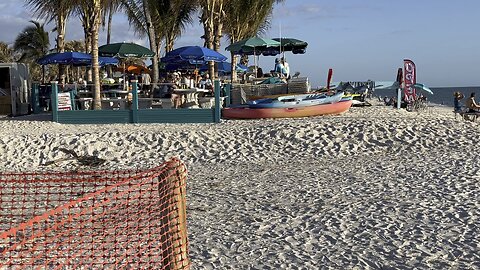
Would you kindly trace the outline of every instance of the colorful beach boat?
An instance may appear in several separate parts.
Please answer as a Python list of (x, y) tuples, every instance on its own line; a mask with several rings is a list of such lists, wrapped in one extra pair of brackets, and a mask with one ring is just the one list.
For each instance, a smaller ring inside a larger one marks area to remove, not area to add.
[(312, 93), (304, 94), (286, 95), (273, 98), (267, 98), (252, 100), (247, 102), (248, 107), (253, 108), (293, 108), (309, 106), (331, 103), (339, 102), (344, 94), (342, 91), (334, 95), (327, 95), (323, 93)]
[(222, 117), (228, 119), (249, 119), (272, 118), (294, 118), (327, 115), (335, 115), (345, 113), (352, 106), (352, 100), (347, 100), (334, 103), (316, 105), (291, 108), (260, 108), (238, 107), (222, 108)]

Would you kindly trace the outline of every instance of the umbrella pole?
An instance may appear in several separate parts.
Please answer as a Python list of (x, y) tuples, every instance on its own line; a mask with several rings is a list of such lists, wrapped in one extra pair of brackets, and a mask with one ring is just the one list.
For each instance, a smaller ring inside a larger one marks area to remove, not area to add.
[(256, 57), (255, 46), (254, 48), (254, 56), (253, 54), (254, 58), (254, 66), (255, 78), (257, 78), (257, 64)]
[(125, 69), (125, 61), (123, 64), (123, 89), (126, 90), (126, 89), (128, 90), (126, 86), (126, 82)]

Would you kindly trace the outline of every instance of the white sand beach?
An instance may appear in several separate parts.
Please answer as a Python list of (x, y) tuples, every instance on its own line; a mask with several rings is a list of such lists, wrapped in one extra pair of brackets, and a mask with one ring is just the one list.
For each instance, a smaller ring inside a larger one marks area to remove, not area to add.
[(0, 168), (4, 171), (70, 170), (77, 167), (76, 161), (60, 162), (57, 167), (42, 166), (45, 162), (67, 156), (58, 147), (73, 149), (79, 154), (97, 155), (107, 160), (102, 169), (146, 168), (157, 165), (175, 155), (188, 165), (187, 196), (187, 223), (193, 269), (480, 269), (480, 119), (474, 122), (455, 119), (451, 108), (435, 107), (426, 112), (414, 113), (382, 106), (352, 108), (345, 115), (296, 119), (224, 120), (219, 124), (77, 125), (66, 125), (43, 121), (29, 121), (27, 117), (0, 120)]

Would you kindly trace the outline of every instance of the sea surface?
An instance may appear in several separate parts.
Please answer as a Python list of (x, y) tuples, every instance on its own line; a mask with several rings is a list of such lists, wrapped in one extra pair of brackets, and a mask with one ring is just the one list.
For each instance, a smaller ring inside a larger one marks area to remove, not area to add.
[[(429, 87), (434, 93), (433, 95), (426, 93), (424, 94), (427, 98), (429, 102), (442, 105), (449, 106), (453, 106), (453, 93), (457, 91), (461, 92), (465, 96), (464, 101), (466, 97), (469, 97), (472, 92), (476, 92), (476, 101), (480, 101), (480, 86), (474, 86), (470, 87)], [(387, 96), (391, 97), (396, 96), (396, 92), (392, 90), (378, 90), (374, 92), (374, 96), (380, 96), (382, 97)]]

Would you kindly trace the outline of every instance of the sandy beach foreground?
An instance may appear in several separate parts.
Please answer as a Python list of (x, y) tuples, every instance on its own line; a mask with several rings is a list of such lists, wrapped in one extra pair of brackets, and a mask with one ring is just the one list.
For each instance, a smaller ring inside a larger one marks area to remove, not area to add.
[(436, 107), (421, 113), (411, 113), (381, 106), (354, 108), (344, 115), (298, 119), (227, 121), (217, 124), (170, 125), (166, 124), (134, 125), (65, 125), (42, 121), (24, 121), (5, 119), (0, 121), (0, 167), (2, 171), (67, 170), (77, 167), (74, 161), (59, 163), (58, 167), (45, 167), (40, 164), (66, 156), (57, 147), (72, 149), (79, 154), (97, 155), (107, 160), (103, 167), (107, 169), (144, 168), (157, 165), (174, 155), (185, 161), (189, 169), (187, 185), (187, 218), (191, 257), (194, 269), (471, 269), (480, 269), (480, 136), (480, 121), (472, 122), (454, 119), (451, 108)]

